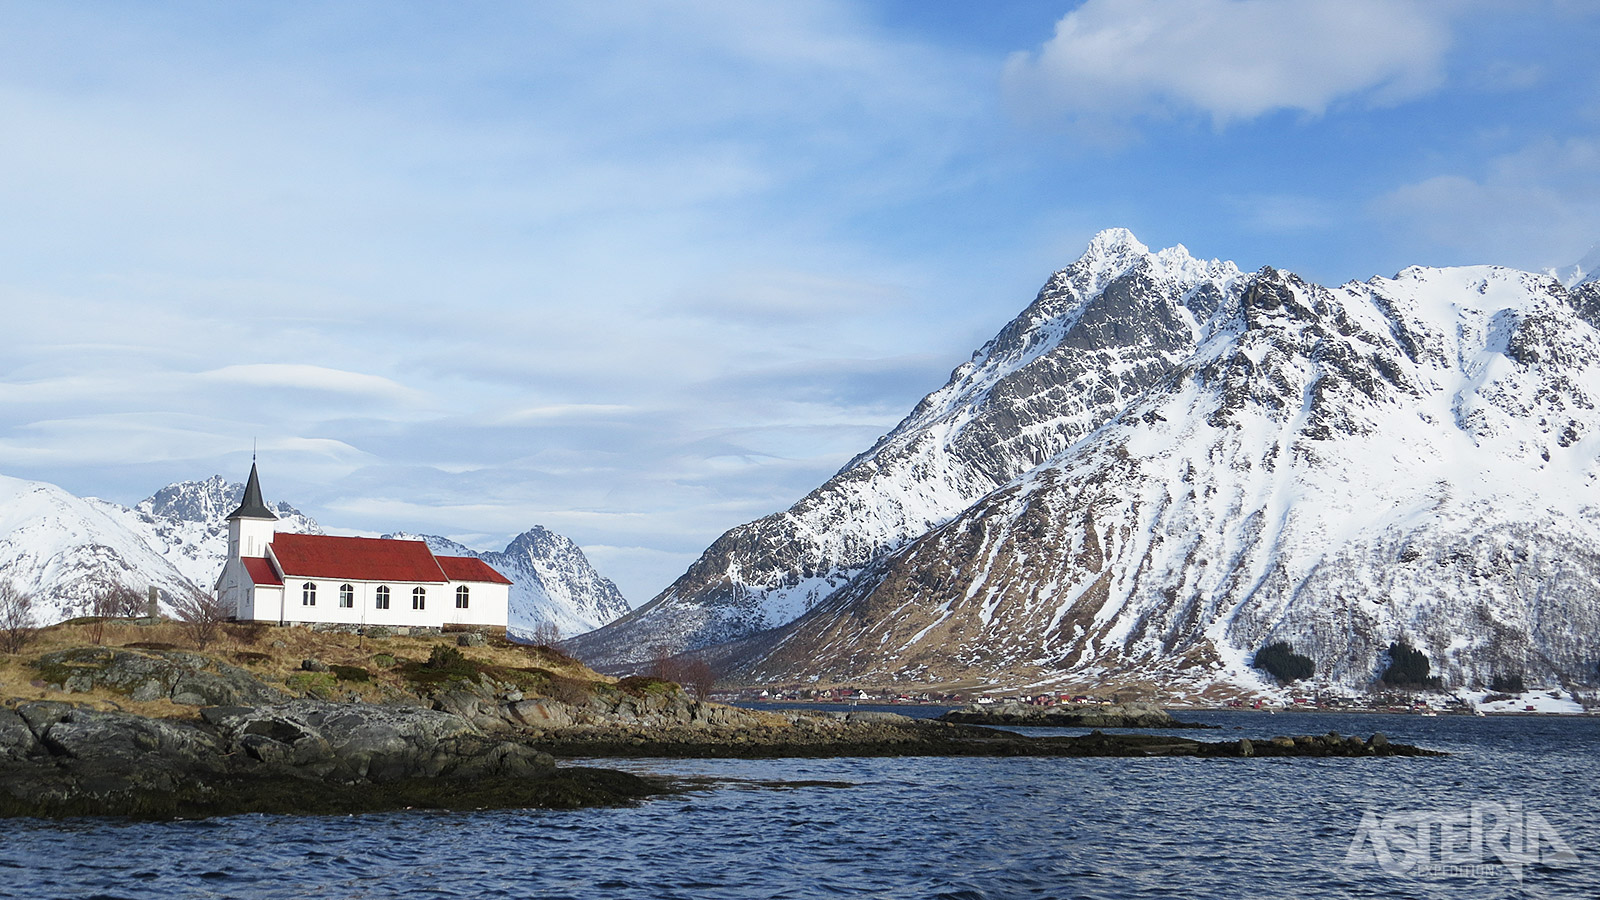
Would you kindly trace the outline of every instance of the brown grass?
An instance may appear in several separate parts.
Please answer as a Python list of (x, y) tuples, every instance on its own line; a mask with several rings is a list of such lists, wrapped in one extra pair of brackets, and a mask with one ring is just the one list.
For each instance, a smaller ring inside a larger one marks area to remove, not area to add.
[[(303, 627), (224, 628), (202, 649), (189, 639), (180, 623), (167, 621), (152, 625), (137, 625), (127, 621), (106, 620), (101, 631), (101, 644), (110, 647), (168, 646), (195, 653), (245, 669), (267, 683), (281, 685), (300, 672), (301, 661), (313, 657), (329, 665), (359, 667), (371, 673), (370, 682), (338, 681), (337, 694), (353, 693), (365, 700), (379, 700), (408, 688), (401, 665), (388, 670), (372, 662), (375, 655), (388, 653), (401, 663), (427, 660), (437, 644), (456, 648), (456, 634), (378, 638), (336, 633), (318, 633)], [(123, 695), (101, 689), (89, 693), (53, 691), (40, 683), (38, 673), (29, 663), (54, 651), (94, 645), (92, 622), (76, 621), (38, 629), (19, 655), (0, 654), (0, 700), (65, 700), (99, 709), (116, 709), (159, 717), (192, 717), (197, 710), (164, 700), (138, 704)], [(542, 668), (569, 679), (610, 683), (616, 680), (596, 673), (562, 655), (506, 641), (502, 632), (489, 634), (488, 646), (459, 649), (474, 662), (507, 669)]]

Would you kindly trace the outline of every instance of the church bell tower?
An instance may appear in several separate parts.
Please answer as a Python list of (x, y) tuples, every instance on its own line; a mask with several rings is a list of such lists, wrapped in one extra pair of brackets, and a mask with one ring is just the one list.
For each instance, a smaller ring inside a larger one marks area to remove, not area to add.
[(275, 534), (275, 524), (278, 518), (265, 504), (262, 497), (256, 465), (253, 459), (252, 465), (240, 505), (227, 517), (229, 546), (228, 551), (229, 559), (235, 560), (247, 557), (265, 557), (267, 545), (271, 542)]

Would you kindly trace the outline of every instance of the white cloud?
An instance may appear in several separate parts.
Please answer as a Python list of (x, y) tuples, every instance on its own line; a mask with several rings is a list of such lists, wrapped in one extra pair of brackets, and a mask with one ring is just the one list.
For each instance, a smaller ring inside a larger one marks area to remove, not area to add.
[(1497, 264), (1532, 270), (1568, 265), (1578, 260), (1600, 235), (1600, 138), (1572, 138), (1565, 140), (1543, 140), (1491, 161), (1482, 175), (1442, 174), (1397, 188), (1375, 202), (1374, 212), (1413, 243), (1421, 238), (1454, 254), (1448, 259), (1431, 261), (1464, 264)]
[(201, 373), (200, 378), (259, 387), (322, 391), (408, 401), (420, 400), (421, 394), (386, 377), (307, 364), (252, 363), (227, 366)]
[(1442, 6), (1390, 0), (1090, 0), (1058, 21), (1054, 36), (1036, 52), (1015, 53), (1006, 65), (1005, 80), (1014, 103), (1036, 115), (1063, 116), (1090, 130), (1115, 131), (1148, 116), (1201, 113), (1219, 127), (1284, 109), (1319, 115), (1341, 99), (1358, 98), (1371, 105), (1392, 104), (1424, 95), (1441, 84), (1443, 56), (1450, 42)]
[[(153, 7), (23, 8), (0, 32), (0, 117), (21, 141), (0, 142), (0, 305), (0, 469), (132, 502), (172, 479), (244, 474), (257, 437), (269, 496), (298, 504), (332, 527), (512, 535), (538, 522), (649, 565), (646, 574), (606, 571), (644, 600), (725, 528), (792, 502), (860, 448), (861, 424), (935, 386), (949, 366), (869, 365), (943, 347), (938, 317), (959, 293), (860, 240), (852, 225), (941, 185), (990, 86), (963, 61), (874, 25), (876, 14), (833, 0), (710, 3), (488, 4), (469, 15), (439, 6), (212, 8), (179, 17)], [(760, 460), (728, 475), (725, 458)]]

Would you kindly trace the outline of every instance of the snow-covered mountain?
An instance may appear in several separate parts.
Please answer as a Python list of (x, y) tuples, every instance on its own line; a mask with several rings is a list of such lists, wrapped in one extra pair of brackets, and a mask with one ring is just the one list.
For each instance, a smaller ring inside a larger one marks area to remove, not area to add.
[(151, 586), (176, 596), (192, 588), (188, 578), (126, 522), (126, 509), (97, 500), (78, 498), (53, 485), (0, 476), (0, 578), (35, 596), (35, 617), (45, 623), (87, 613), (94, 597), (107, 588), (122, 586), (144, 593)]
[(1596, 243), (1579, 262), (1562, 268), (1548, 270), (1548, 274), (1560, 281), (1568, 288), (1575, 288), (1584, 284), (1600, 282), (1600, 243)]
[[(93, 597), (106, 587), (121, 585), (143, 592), (152, 584), (170, 596), (196, 589), (209, 591), (222, 567), (227, 547), (227, 515), (239, 505), (245, 486), (218, 476), (168, 485), (131, 508), (95, 498), (78, 498), (53, 485), (0, 477), (0, 578), (8, 578), (37, 599), (36, 617), (44, 623), (87, 613)], [(479, 553), (443, 538), (423, 537), (438, 552), (482, 557), (512, 580), (512, 630), (529, 636), (541, 622), (553, 623), (564, 636), (581, 633), (619, 616), (629, 608), (614, 585), (593, 570), (579, 548), (568, 539), (537, 526), (513, 540), (502, 553)], [(281, 532), (322, 534), (322, 526), (287, 503), (268, 504), (279, 517), (275, 527)]]
[[(198, 587), (209, 590), (221, 570), (227, 550), (227, 515), (237, 508), (244, 491), (244, 483), (230, 482), (220, 475), (214, 475), (204, 480), (174, 483), (163, 488), (130, 509), (107, 501), (93, 500), (144, 540)], [(270, 507), (279, 518), (275, 528), (281, 532), (322, 534), (323, 530), (316, 522), (287, 503), (279, 502)]]
[(436, 554), (479, 557), (511, 580), (509, 633), (516, 638), (532, 641), (541, 625), (554, 625), (562, 638), (589, 632), (627, 613), (630, 607), (614, 584), (594, 570), (579, 547), (569, 539), (537, 525), (513, 539), (503, 551), (481, 552), (440, 536), (396, 533), (384, 537), (425, 541)]
[(571, 644), (575, 652), (590, 663), (615, 665), (646, 661), (662, 647), (675, 651), (713, 645), (789, 622), (839, 589), (884, 554), (942, 524), (990, 492), (1056, 456), (1167, 378), (1183, 360), (1193, 341), (1194, 322), (1217, 308), (1243, 276), (1232, 263), (1194, 260), (1181, 246), (1151, 255), (1127, 230), (1113, 229), (1096, 236), (1079, 262), (1053, 275), (1029, 307), (953, 373), (946, 386), (924, 398), (893, 431), (788, 510), (726, 532), (666, 591), (632, 614)]
[[(982, 459), (1001, 484), (927, 530), (861, 564), (849, 557), (855, 575), (792, 623), (724, 647), (719, 658), (749, 678), (789, 680), (821, 676), (939, 681), (979, 678), (1060, 684), (1142, 679), (1199, 690), (1216, 683), (1255, 684), (1247, 659), (1264, 644), (1286, 639), (1332, 682), (1364, 687), (1379, 673), (1389, 641), (1403, 637), (1429, 654), (1435, 670), (1457, 685), (1515, 672), (1539, 683), (1594, 683), (1600, 641), (1600, 284), (1568, 289), (1551, 277), (1496, 268), (1419, 269), (1330, 290), (1268, 268), (1245, 276), (1226, 263), (1196, 263), (1180, 247), (1151, 254), (1124, 231), (1101, 234), (1081, 261), (1053, 277), (1038, 299), (887, 438), (810, 497), (831, 501), (840, 479), (881, 477), (888, 467), (855, 476), (904, 446), (939, 446), (946, 464), (899, 470), (884, 494), (903, 496), (965, 480)], [(764, 529), (795, 544), (804, 537), (791, 514), (734, 530), (741, 540), (706, 553), (726, 572), (747, 574), (773, 555), (757, 541)], [(663, 597), (641, 612), (695, 602), (687, 595)]]

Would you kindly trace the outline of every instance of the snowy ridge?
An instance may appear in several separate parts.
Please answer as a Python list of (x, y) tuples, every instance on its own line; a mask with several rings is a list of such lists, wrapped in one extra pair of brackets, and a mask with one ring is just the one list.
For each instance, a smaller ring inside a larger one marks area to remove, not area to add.
[(80, 499), (53, 485), (0, 476), (0, 576), (35, 598), (34, 616), (44, 624), (89, 613), (94, 597), (106, 589), (119, 586), (130, 588), (142, 594), (152, 585), (169, 596), (182, 595), (193, 588), (188, 578), (125, 523), (122, 508), (102, 501)]
[(1201, 324), (1236, 288), (1243, 275), (1231, 262), (1196, 260), (1181, 246), (1153, 253), (1123, 228), (1097, 234), (1080, 260), (1051, 277), (1032, 304), (952, 374), (947, 385), (927, 397), (893, 431), (788, 510), (726, 532), (678, 581), (644, 607), (572, 643), (571, 649), (591, 663), (616, 667), (644, 661), (663, 648), (674, 651), (709, 646), (786, 623), (828, 598), (883, 555), (941, 525), (981, 497), (1064, 451), (1173, 372), (1201, 337)]
[(383, 537), (425, 541), (436, 554), (479, 557), (511, 580), (509, 633), (516, 639), (533, 640), (541, 625), (554, 625), (563, 638), (590, 631), (628, 612), (629, 606), (613, 583), (594, 570), (578, 546), (569, 539), (536, 525), (511, 541), (503, 551), (481, 552), (440, 536), (395, 533)]
[(1600, 283), (1600, 243), (1596, 243), (1580, 261), (1572, 265), (1547, 271), (1548, 275), (1555, 278), (1568, 288), (1574, 288), (1584, 284)]
[[(219, 474), (207, 479), (174, 483), (163, 488), (131, 508), (93, 499), (176, 567), (190, 582), (203, 589), (210, 590), (222, 567), (227, 549), (227, 515), (238, 507), (245, 486), (241, 483), (228, 481)], [(316, 534), (324, 533), (317, 522), (285, 502), (269, 505), (279, 519), (275, 526), (278, 532)]]
[(1469, 687), (1512, 672), (1544, 684), (1593, 684), (1600, 647), (1600, 338), (1590, 288), (1569, 292), (1552, 278), (1498, 268), (1408, 269), (1395, 277), (1329, 290), (1268, 269), (1249, 277), (1197, 330), (1203, 337), (1171, 378), (1050, 461), (979, 501), (954, 520), (867, 568), (851, 585), (791, 625), (730, 653), (747, 678), (787, 680), (822, 675), (943, 681), (975, 677), (1064, 684), (1146, 680), (1195, 693), (1216, 686), (1261, 687), (1247, 660), (1264, 644), (1283, 639), (1314, 659), (1324, 684), (1364, 689), (1378, 675), (1388, 642), (1402, 637), (1424, 650), (1449, 683)]

